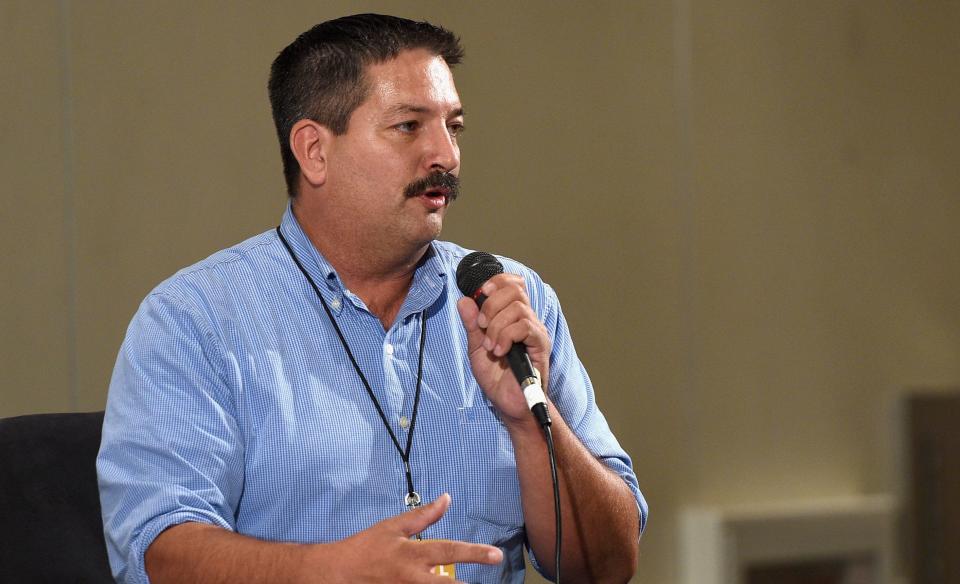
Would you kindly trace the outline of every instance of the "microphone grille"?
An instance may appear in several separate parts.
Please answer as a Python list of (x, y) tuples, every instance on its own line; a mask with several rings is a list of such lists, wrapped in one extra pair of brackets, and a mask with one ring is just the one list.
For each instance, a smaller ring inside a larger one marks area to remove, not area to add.
[(457, 285), (461, 292), (466, 296), (473, 296), (488, 279), (503, 272), (503, 267), (499, 260), (489, 252), (475, 251), (465, 256), (458, 265), (456, 273)]

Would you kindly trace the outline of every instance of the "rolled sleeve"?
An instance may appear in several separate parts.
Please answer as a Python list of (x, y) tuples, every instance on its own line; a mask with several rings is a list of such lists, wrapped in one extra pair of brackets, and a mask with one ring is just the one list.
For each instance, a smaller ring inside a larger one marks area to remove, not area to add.
[(226, 374), (227, 362), (210, 327), (184, 301), (156, 292), (144, 301), (130, 326), (118, 357), (110, 387), (97, 468), (108, 553), (114, 577), (123, 582), (149, 582), (144, 569), (144, 553), (157, 535), (170, 526), (190, 521), (203, 522), (234, 530), (235, 512), (243, 485), (243, 443)]

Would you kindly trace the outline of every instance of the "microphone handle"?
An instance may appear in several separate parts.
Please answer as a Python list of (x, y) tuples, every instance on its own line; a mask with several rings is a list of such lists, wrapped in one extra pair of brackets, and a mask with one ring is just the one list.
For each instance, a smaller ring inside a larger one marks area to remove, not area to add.
[(507, 354), (507, 359), (511, 369), (520, 384), (527, 378), (535, 378), (534, 368), (527, 352), (524, 344), (520, 343), (513, 343)]
[(552, 424), (546, 405), (546, 398), (540, 378), (532, 364), (525, 346), (520, 343), (514, 343), (507, 355), (509, 365), (521, 387), (528, 406), (541, 426), (546, 428)]

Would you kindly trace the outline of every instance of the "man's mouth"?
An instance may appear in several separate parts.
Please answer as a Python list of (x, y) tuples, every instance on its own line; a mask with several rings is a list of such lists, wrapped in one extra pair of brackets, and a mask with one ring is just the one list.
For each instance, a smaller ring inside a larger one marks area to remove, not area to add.
[(416, 197), (422, 197), (435, 202), (441, 202), (446, 205), (456, 199), (459, 194), (459, 180), (457, 176), (449, 173), (434, 173), (411, 183), (405, 190), (405, 196), (409, 198)]
[(448, 189), (429, 189), (417, 196), (431, 209), (438, 210), (448, 205), (451, 200)]
[(443, 187), (438, 188), (432, 188), (425, 191), (420, 195), (432, 198), (442, 197), (446, 199), (450, 196), (451, 189)]

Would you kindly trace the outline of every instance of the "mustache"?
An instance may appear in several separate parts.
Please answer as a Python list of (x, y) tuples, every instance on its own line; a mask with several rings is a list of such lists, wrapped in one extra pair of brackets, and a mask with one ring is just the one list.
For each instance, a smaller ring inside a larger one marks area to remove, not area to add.
[(413, 182), (406, 187), (403, 194), (408, 198), (417, 196), (427, 191), (439, 188), (445, 190), (449, 202), (453, 201), (460, 195), (460, 182), (458, 177), (448, 172), (436, 172)]

